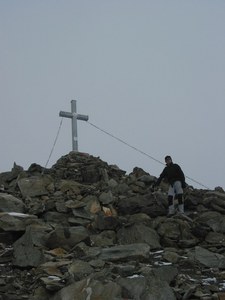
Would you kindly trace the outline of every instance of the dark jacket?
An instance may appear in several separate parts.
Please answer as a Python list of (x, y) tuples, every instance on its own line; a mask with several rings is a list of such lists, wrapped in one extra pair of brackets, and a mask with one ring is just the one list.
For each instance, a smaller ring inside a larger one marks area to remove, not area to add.
[(185, 185), (185, 177), (183, 172), (178, 164), (172, 163), (168, 166), (166, 166), (160, 175), (155, 185), (159, 185), (163, 178), (167, 179), (169, 183), (169, 184), (173, 185), (175, 181), (181, 181), (183, 188)]

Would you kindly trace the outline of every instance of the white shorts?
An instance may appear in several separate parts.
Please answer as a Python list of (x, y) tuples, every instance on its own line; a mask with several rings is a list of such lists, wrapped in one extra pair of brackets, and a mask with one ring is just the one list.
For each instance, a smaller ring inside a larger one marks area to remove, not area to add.
[(170, 185), (168, 192), (168, 196), (173, 196), (173, 197), (177, 194), (183, 194), (183, 190), (182, 188), (181, 181), (175, 181), (173, 185), (174, 186)]

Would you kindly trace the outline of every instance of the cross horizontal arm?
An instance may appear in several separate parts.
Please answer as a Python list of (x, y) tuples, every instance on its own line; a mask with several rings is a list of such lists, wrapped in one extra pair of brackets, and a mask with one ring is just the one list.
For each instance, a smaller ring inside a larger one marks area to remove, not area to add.
[(89, 117), (87, 115), (83, 115), (75, 113), (68, 112), (62, 111), (60, 111), (59, 114), (59, 116), (69, 118), (73, 119), (71, 118), (76, 117), (76, 119), (86, 121), (88, 121)]
[(60, 111), (59, 114), (60, 117), (72, 118), (73, 116), (74, 115), (70, 112)]
[(76, 117), (78, 120), (88, 121), (89, 118), (88, 115), (85, 115), (77, 114)]

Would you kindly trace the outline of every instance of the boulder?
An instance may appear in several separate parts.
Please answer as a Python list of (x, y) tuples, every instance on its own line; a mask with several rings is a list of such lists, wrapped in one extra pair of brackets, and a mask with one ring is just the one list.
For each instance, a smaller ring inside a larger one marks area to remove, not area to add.
[(16, 266), (21, 267), (36, 267), (46, 261), (46, 259), (44, 255), (44, 250), (45, 248), (43, 247), (45, 243), (44, 240), (46, 233), (46, 227), (34, 226), (31, 225), (26, 228), (26, 231), (24, 235), (20, 238), (13, 244), (14, 254), (13, 264)]
[(149, 245), (151, 250), (152, 249), (157, 249), (161, 248), (160, 242), (160, 238), (157, 232), (157, 231), (142, 224), (135, 224), (130, 226), (119, 229), (117, 233), (118, 242), (121, 244), (143, 243), (145, 243)]
[(45, 195), (48, 195), (49, 192), (53, 192), (54, 190), (53, 179), (48, 175), (49, 176), (44, 175), (46, 176), (33, 176), (19, 179), (18, 181), (18, 185), (23, 197), (25, 198), (28, 197), (33, 197)]
[(193, 253), (193, 259), (197, 261), (203, 265), (210, 268), (214, 268), (225, 269), (225, 256), (217, 253), (214, 253), (203, 248), (199, 246), (196, 246)]
[(88, 299), (115, 300), (121, 300), (121, 289), (119, 285), (113, 282), (103, 283), (99, 282), (101, 281), (86, 279), (82, 280), (74, 283), (62, 289), (58, 292), (52, 297), (51, 296), (50, 300), (81, 300)]
[(86, 240), (89, 236), (87, 229), (86, 229), (82, 226), (69, 227), (65, 227), (57, 226), (54, 230), (47, 234), (45, 238), (45, 242), (46, 246), (50, 249), (58, 248), (59, 247), (68, 250), (72, 249), (75, 245), (82, 241)]
[(0, 211), (3, 212), (13, 212), (24, 213), (25, 211), (25, 205), (22, 200), (17, 198), (12, 195), (5, 193), (0, 193)]

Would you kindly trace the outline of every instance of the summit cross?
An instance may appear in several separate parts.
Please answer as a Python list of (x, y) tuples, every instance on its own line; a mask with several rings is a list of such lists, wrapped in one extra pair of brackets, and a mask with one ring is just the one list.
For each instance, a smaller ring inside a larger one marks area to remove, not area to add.
[(88, 121), (89, 117), (86, 115), (77, 114), (76, 107), (76, 100), (71, 100), (71, 112), (60, 111), (59, 114), (59, 116), (69, 118), (72, 120), (72, 147), (73, 151), (79, 152), (78, 151), (78, 145), (77, 128), (77, 120), (79, 120)]

